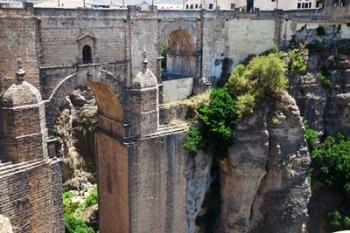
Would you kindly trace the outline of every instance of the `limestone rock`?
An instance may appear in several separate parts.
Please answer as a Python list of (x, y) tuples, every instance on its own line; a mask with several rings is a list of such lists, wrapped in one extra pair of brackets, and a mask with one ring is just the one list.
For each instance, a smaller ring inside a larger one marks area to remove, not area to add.
[(2, 215), (0, 215), (0, 233), (13, 233), (13, 230), (10, 222), (8, 218), (7, 218)]
[(80, 215), (81, 219), (89, 225), (98, 225), (98, 205), (96, 204), (94, 205), (89, 207), (84, 210)]
[(309, 185), (306, 178), (306, 173), (310, 164), (310, 160), (299, 111), (294, 99), (284, 92), (272, 99), (261, 102), (255, 112), (241, 120), (237, 127), (234, 145), (230, 148), (228, 158), (220, 164), (221, 172), (220, 171), (221, 193), (223, 202), (218, 231), (216, 232), (225, 233), (260, 232), (272, 232), (299, 233), (306, 215), (308, 201), (311, 194)]
[(320, 81), (320, 73), (309, 73), (304, 76), (294, 76), (289, 78), (290, 88), (289, 92), (296, 100), (301, 112), (301, 114), (312, 128), (327, 135), (334, 135), (341, 132), (347, 136), (350, 136), (350, 97), (349, 93), (350, 91), (350, 70), (334, 70), (329, 73), (329, 78), (331, 81), (331, 87), (327, 88), (323, 87)]
[(197, 216), (201, 210), (201, 205), (209, 188), (212, 179), (210, 169), (211, 171), (212, 158), (202, 151), (199, 151), (195, 157), (189, 156), (187, 164), (188, 164), (187, 177), (188, 182), (187, 185), (187, 198), (188, 228), (188, 232), (198, 232), (194, 229), (196, 229), (195, 220)]
[(325, 110), (327, 99), (327, 92), (322, 86), (319, 79), (320, 74), (314, 73), (309, 73), (304, 76), (296, 76), (290, 77), (291, 90), (290, 91), (296, 100), (299, 107), (302, 115), (312, 128), (318, 131), (324, 131), (324, 120), (323, 115)]

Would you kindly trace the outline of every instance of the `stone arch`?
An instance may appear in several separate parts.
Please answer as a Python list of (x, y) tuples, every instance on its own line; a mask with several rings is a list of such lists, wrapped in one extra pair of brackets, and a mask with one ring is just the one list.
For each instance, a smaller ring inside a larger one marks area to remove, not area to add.
[(125, 110), (129, 108), (127, 98), (127, 89), (118, 77), (107, 71), (100, 70), (98, 66), (88, 65), (88, 66), (78, 66), (78, 72), (69, 76), (59, 83), (46, 104), (47, 123), (51, 136), (53, 133), (53, 125), (66, 96), (67, 96), (80, 86), (89, 86), (95, 97), (98, 108), (97, 119), (98, 124), (95, 133), (95, 138), (97, 165), (98, 194), (99, 198), (98, 202), (99, 208), (99, 229), (101, 233), (108, 233), (129, 232), (129, 204), (128, 195), (129, 165), (128, 167), (129, 151), (125, 143), (125, 125), (124, 121), (126, 117)]
[(98, 107), (99, 115), (118, 122), (119, 122), (121, 126), (124, 119), (124, 110), (127, 101), (123, 97), (127, 96), (124, 93), (126, 89), (123, 83), (120, 82), (120, 78), (107, 71), (102, 70), (93, 75), (90, 72), (83, 76), (78, 73), (75, 73), (67, 77), (59, 83), (45, 104), (46, 108), (46, 122), (49, 133), (49, 135), (53, 135), (53, 126), (62, 106), (65, 102), (65, 97), (72, 93), (76, 89), (80, 86), (88, 86), (93, 91)]
[[(181, 29), (177, 29), (172, 31), (165, 37), (161, 39), (161, 43), (160, 47), (162, 48), (161, 54), (164, 58), (165, 64), (163, 62), (162, 66), (163, 70), (167, 70), (162, 75), (163, 78), (167, 78), (179, 76), (186, 77), (193, 77), (195, 69), (195, 43), (196, 45), (195, 39), (191, 33), (185, 30)], [(164, 47), (166, 48), (164, 52)]]
[(191, 36), (195, 44), (196, 44), (197, 39), (197, 35), (196, 24), (194, 24), (186, 22), (176, 22), (174, 23), (168, 23), (162, 26), (160, 30), (160, 40), (168, 37), (170, 33), (171, 33), (177, 30), (182, 30), (188, 32)]

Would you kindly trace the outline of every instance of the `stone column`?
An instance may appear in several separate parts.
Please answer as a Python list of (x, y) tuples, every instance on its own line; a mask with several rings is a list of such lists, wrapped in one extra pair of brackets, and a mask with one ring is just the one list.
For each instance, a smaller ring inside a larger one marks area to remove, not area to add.
[(158, 86), (156, 77), (148, 67), (148, 61), (146, 57), (146, 52), (144, 52), (144, 58), (142, 71), (138, 73), (132, 82), (131, 97), (132, 105), (132, 123), (133, 121), (132, 132), (133, 136), (141, 137), (155, 133), (157, 131), (158, 125), (159, 112), (158, 105)]
[(35, 159), (47, 157), (47, 146), (46, 142), (47, 138), (47, 133), (45, 119), (45, 111), (40, 92), (32, 85), (24, 80), (26, 72), (22, 68), (22, 64), (20, 60), (18, 62), (18, 69), (16, 73), (16, 82), (4, 93), (2, 105), (2, 116), (4, 123), (4, 142), (5, 152), (11, 160), (17, 163), (29, 161)]

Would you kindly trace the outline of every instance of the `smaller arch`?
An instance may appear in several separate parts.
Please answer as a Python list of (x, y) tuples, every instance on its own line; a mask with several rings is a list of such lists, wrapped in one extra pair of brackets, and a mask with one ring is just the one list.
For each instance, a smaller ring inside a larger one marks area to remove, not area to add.
[(91, 64), (92, 62), (92, 49), (90, 45), (84, 45), (82, 51), (82, 56), (83, 64)]
[[(162, 64), (162, 68), (166, 71), (162, 73), (162, 77), (166, 79), (173, 77), (191, 77), (194, 75), (195, 61), (194, 55), (195, 51), (195, 44), (192, 36), (187, 30), (177, 29), (168, 34), (167, 38), (161, 41), (161, 48), (160, 54), (165, 58), (164, 60), (166, 64)], [(162, 49), (165, 45), (166, 45), (166, 49)]]

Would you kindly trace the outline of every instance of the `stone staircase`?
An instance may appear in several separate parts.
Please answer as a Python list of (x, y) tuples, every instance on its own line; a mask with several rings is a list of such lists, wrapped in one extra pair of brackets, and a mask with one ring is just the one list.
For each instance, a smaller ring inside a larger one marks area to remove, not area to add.
[(170, 134), (172, 134), (178, 132), (186, 131), (188, 128), (188, 126), (186, 122), (184, 121), (180, 121), (179, 123), (172, 125), (160, 125), (158, 128), (157, 134), (165, 135)]

